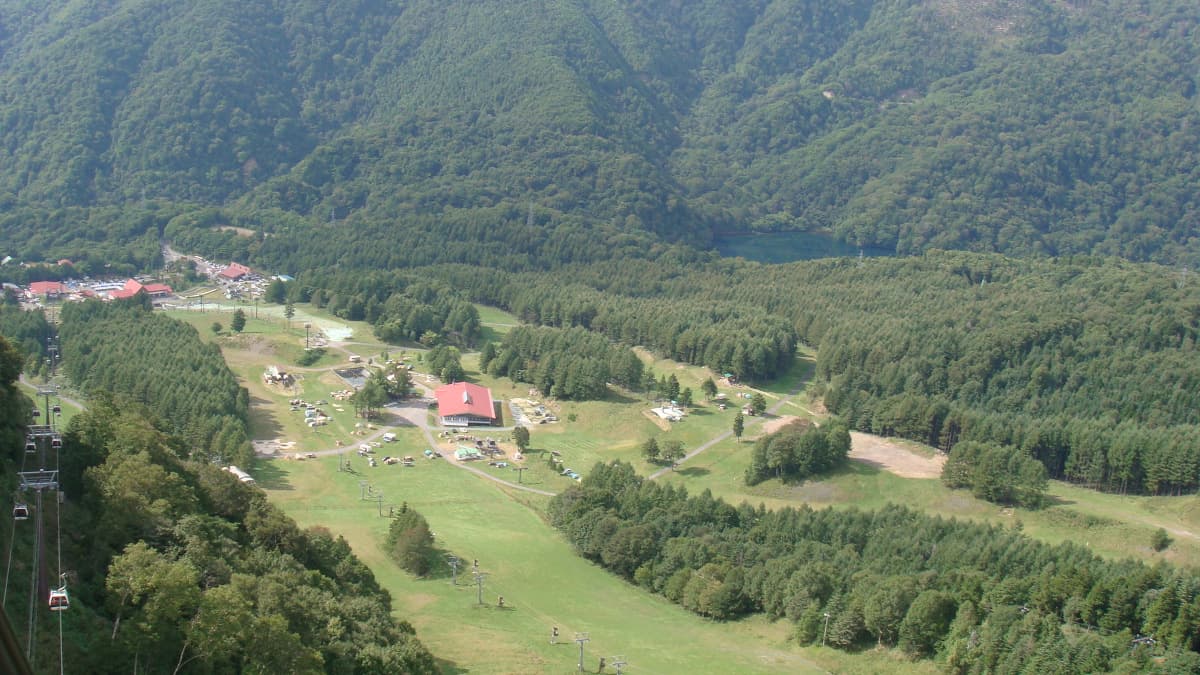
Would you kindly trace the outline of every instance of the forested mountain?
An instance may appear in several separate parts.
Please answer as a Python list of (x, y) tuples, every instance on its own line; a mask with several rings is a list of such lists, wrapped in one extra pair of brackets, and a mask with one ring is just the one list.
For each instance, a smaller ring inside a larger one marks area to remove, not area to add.
[[(95, 2), (0, 0), (0, 208), (12, 215), (2, 242), (23, 257), (87, 257), (93, 227), (132, 241), (157, 235), (169, 218), (203, 207), (227, 206), (221, 216), (276, 235), (276, 255), (306, 237), (329, 237), (336, 257), (366, 240), (389, 240), (392, 257), (420, 254), (428, 261), (478, 263), (480, 242), (506, 242), (516, 264), (539, 265), (644, 252), (662, 239), (705, 244), (713, 229), (827, 229), (852, 243), (915, 252), (931, 247), (1058, 255), (1094, 252), (1193, 265), (1200, 257), (1196, 228), (1200, 113), (1195, 104), (1200, 12), (1185, 0), (1126, 2), (850, 0), (705, 0), (671, 4), (634, 0), (338, 1), (110, 0)], [(30, 238), (48, 227), (60, 235)], [(204, 228), (205, 217), (180, 221)]]

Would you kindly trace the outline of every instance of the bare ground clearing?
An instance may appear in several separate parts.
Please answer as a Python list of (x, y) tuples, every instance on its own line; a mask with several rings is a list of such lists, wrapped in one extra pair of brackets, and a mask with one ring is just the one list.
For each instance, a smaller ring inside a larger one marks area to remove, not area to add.
[(939, 478), (946, 459), (945, 455), (939, 454), (932, 457), (924, 457), (911, 451), (895, 441), (874, 435), (858, 432), (851, 432), (852, 445), (849, 455), (850, 459), (872, 465), (904, 478)]
[(801, 418), (794, 415), (784, 415), (776, 418), (765, 421), (762, 426), (763, 434), (771, 434), (777, 431), (793, 421)]

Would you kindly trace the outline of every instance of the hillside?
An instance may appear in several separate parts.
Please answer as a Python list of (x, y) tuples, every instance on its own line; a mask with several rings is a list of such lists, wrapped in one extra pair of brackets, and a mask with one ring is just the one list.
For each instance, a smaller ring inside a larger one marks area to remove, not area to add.
[[(0, 0), (0, 199), (5, 243), (18, 257), (88, 257), (94, 229), (131, 242), (157, 233), (173, 216), (200, 208), (224, 205), (216, 220), (238, 220), (256, 230), (308, 237), (318, 224), (353, 225), (332, 238), (340, 255), (361, 248), (361, 238), (389, 238), (401, 264), (411, 255), (430, 261), (529, 265), (640, 254), (664, 239), (706, 245), (715, 230), (827, 229), (846, 241), (911, 253), (934, 247), (1024, 254), (1101, 254), (1176, 264), (1200, 262), (1195, 223), (1200, 123), (1194, 74), (1200, 66), (1194, 5), (1176, 0), (1155, 3), (871, 0), (740, 0), (666, 4), (621, 0), (437, 2), (159, 0), (53, 1)], [(472, 245), (500, 241), (517, 259), (486, 259)], [(417, 245), (429, 228), (462, 245), (441, 249)]]

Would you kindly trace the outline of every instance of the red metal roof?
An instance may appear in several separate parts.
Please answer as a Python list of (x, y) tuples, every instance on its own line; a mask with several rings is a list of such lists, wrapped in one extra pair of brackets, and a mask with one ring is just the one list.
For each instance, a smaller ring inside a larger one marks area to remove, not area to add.
[(469, 415), (491, 419), (495, 418), (493, 402), (490, 392), (487, 388), (465, 382), (460, 382), (439, 387), (435, 392), (440, 416)]
[(128, 279), (122, 289), (109, 292), (109, 296), (114, 299), (124, 299), (133, 297), (137, 292), (143, 288), (143, 285), (133, 279)]
[(247, 267), (238, 263), (234, 262), (217, 274), (218, 276), (232, 280), (251, 273), (251, 270)]
[(66, 293), (66, 288), (62, 283), (55, 281), (39, 281), (30, 283), (30, 290), (34, 295), (59, 294)]

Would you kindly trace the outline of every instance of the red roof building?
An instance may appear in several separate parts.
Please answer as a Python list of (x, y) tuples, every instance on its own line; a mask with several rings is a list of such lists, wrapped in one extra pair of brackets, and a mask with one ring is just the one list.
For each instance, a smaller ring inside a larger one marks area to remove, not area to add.
[(163, 297), (172, 294), (172, 290), (168, 285), (162, 284), (148, 284), (144, 285), (133, 279), (128, 279), (122, 288), (114, 291), (109, 292), (109, 297), (113, 299), (123, 299), (130, 298), (137, 294), (139, 291), (144, 290), (151, 297)]
[(35, 296), (56, 297), (64, 294), (68, 291), (62, 283), (55, 281), (38, 281), (30, 283), (30, 292)]
[(234, 262), (216, 275), (223, 280), (233, 281), (239, 279), (252, 273), (252, 271), (247, 267), (238, 263)]
[(465, 382), (460, 382), (440, 387), (434, 392), (443, 426), (464, 427), (472, 424), (483, 425), (495, 424), (496, 414), (490, 390), (484, 387)]

